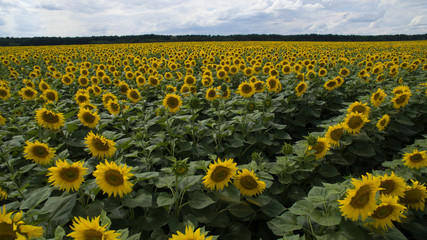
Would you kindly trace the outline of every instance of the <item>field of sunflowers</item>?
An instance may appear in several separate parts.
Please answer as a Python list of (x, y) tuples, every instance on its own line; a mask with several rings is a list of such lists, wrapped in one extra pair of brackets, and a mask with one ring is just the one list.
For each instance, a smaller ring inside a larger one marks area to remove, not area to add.
[(0, 240), (46, 239), (105, 240), (177, 240), (358, 239), (424, 239), (427, 233), (426, 183), (427, 179), (427, 41), (406, 42), (209, 42), (20, 47), (0, 47)]

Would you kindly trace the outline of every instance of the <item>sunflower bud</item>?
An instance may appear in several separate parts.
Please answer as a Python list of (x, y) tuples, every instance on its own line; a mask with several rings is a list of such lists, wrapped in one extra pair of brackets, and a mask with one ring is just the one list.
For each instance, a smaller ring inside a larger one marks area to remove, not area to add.
[(251, 112), (253, 112), (256, 108), (256, 104), (252, 101), (251, 101), (246, 105), (248, 106), (246, 106), (248, 111)]
[(188, 171), (189, 165), (186, 161), (187, 160), (178, 160), (180, 161), (176, 161), (172, 166), (172, 170), (175, 175), (179, 176), (184, 174)]
[(254, 152), (253, 152), (251, 156), (252, 160), (256, 162), (260, 161), (262, 159), (261, 154), (262, 153)]
[(291, 144), (285, 143), (282, 148), (282, 152), (284, 155), (288, 155), (292, 154), (293, 150), (293, 146)]
[(270, 98), (266, 98), (264, 101), (264, 106), (268, 108), (271, 107), (272, 103)]
[(309, 135), (307, 139), (307, 143), (311, 146), (314, 146), (317, 142), (317, 138), (311, 135)]
[(200, 101), (198, 97), (192, 96), (191, 97), (189, 103), (190, 107), (193, 109), (195, 109), (199, 107), (200, 103)]

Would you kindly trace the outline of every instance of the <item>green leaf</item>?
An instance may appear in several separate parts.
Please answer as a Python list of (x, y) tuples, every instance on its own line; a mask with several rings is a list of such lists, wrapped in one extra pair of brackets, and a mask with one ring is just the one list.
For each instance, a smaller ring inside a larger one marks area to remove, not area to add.
[(43, 212), (50, 212), (51, 214), (51, 218), (52, 224), (56, 224), (60, 225), (64, 224), (69, 221), (69, 217), (70, 218), (72, 214), (71, 213), (76, 203), (76, 198), (77, 194), (75, 193), (64, 197), (50, 197), (46, 202), (44, 206), (41, 210)]
[(160, 192), (159, 196), (157, 198), (157, 204), (159, 207), (163, 206), (172, 205), (175, 201), (176, 200), (172, 197), (170, 197), (168, 193), (164, 192)]
[(371, 157), (376, 155), (375, 151), (371, 143), (367, 142), (355, 142), (349, 147), (349, 151), (359, 156), (366, 157)]
[(294, 235), (290, 236), (285, 236), (281, 239), (284, 240), (305, 240), (305, 235), (302, 236), (298, 235)]
[(342, 216), (341, 218), (341, 213), (336, 209), (329, 209), (327, 213), (326, 214), (323, 210), (319, 210), (317, 209), (313, 211), (310, 217), (313, 220), (319, 224), (323, 226), (333, 226), (337, 225), (341, 222)]
[(138, 178), (139, 181), (146, 180), (147, 180), (158, 177), (159, 176), (159, 172), (145, 172), (143, 173), (135, 174), (135, 177)]
[(196, 192), (193, 192), (190, 198), (191, 199), (189, 202), (190, 207), (194, 209), (201, 209), (206, 207), (216, 202), (209, 197), (209, 196), (204, 193), (199, 191), (194, 191)]
[(272, 199), (268, 204), (261, 207), (262, 212), (268, 216), (271, 217), (275, 217), (282, 213), (282, 212), (286, 210), (286, 209), (278, 200), (274, 199)]
[(317, 169), (318, 172), (321, 176), (329, 178), (339, 176), (340, 174), (337, 169), (333, 165), (325, 163), (323, 164), (321, 164)]
[(123, 240), (127, 240), (128, 239), (129, 231), (128, 229), (120, 229), (115, 232), (120, 233), (119, 239)]
[(240, 200), (240, 191), (233, 185), (229, 185), (229, 186), (225, 188), (221, 191), (222, 190), (216, 191), (214, 192), (219, 199), (229, 202), (239, 202)]
[(110, 219), (110, 218), (107, 217), (107, 215), (106, 211), (102, 210), (100, 216), (100, 222), (102, 226), (106, 225), (107, 227), (108, 228), (111, 224), (112, 223)]
[(183, 190), (183, 189), (187, 189), (196, 184), (199, 183), (203, 176), (201, 175), (196, 175), (192, 176), (187, 176), (182, 179), (178, 184), (178, 189)]
[(20, 207), (21, 210), (26, 209), (30, 209), (35, 208), (41, 203), (47, 199), (48, 199), (50, 195), (53, 190), (54, 189), (49, 186), (45, 186), (45, 187), (40, 188), (32, 192), (31, 191), (31, 196), (27, 199), (23, 201)]
[(65, 230), (60, 226), (57, 226), (56, 230), (55, 231), (55, 240), (62, 240), (63, 238), (66, 234)]
[(311, 202), (310, 202), (306, 200), (302, 200), (295, 202), (289, 210), (292, 213), (296, 215), (307, 215), (311, 214), (314, 209), (314, 207)]
[(138, 222), (138, 227), (136, 227), (141, 229), (139, 230), (152, 231), (159, 228), (160, 228), (165, 225), (170, 221), (170, 216), (167, 211), (163, 208), (157, 208), (152, 210), (150, 210), (148, 215), (137, 219), (136, 222)]
[(141, 207), (145, 208), (153, 206), (152, 205), (152, 194), (146, 190), (144, 189), (139, 189), (134, 196), (130, 197), (131, 196), (126, 196), (123, 202), (123, 205), (130, 208)]
[(230, 213), (235, 216), (242, 219), (249, 219), (253, 216), (255, 215), (255, 211), (250, 207), (248, 203), (244, 202), (240, 202), (238, 203), (234, 203), (228, 206), (228, 208), (227, 208)]
[(276, 236), (283, 236), (286, 234), (292, 234), (292, 231), (303, 229), (301, 228), (304, 227), (297, 222), (297, 217), (290, 212), (288, 211), (268, 222), (267, 223), (268, 226)]
[(390, 230), (385, 233), (382, 237), (387, 240), (407, 240), (407, 238), (396, 228), (391, 228)]

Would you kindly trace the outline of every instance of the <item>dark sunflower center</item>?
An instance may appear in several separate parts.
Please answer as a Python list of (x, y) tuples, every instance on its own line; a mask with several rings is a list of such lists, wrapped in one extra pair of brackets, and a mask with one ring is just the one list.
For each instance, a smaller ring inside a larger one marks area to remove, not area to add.
[(323, 75), (327, 73), (323, 70), (320, 70), (319, 75)]
[(353, 106), (352, 112), (364, 113), (366, 110), (366, 108), (362, 105), (358, 105), (354, 107)]
[(356, 194), (351, 200), (350, 205), (355, 208), (364, 208), (369, 201), (370, 199), (370, 193), (371, 189), (368, 185), (364, 185), (366, 186), (363, 186), (358, 190)]
[(190, 85), (194, 84), (194, 79), (191, 77), (187, 78), (187, 79), (186, 83)]
[(96, 118), (95, 117), (92, 113), (88, 112), (85, 112), (82, 117), (84, 121), (88, 123), (92, 123), (94, 122)]
[(424, 160), (423, 159), (423, 158), (421, 154), (417, 153), (415, 154), (411, 156), (410, 156), (409, 160), (414, 163), (418, 163)]
[(107, 104), (110, 100), (113, 101), (114, 101), (114, 98), (110, 96), (106, 96), (104, 99), (104, 100)]
[(379, 93), (375, 93), (373, 98), (375, 99), (373, 100), (378, 100), (378, 99), (380, 95)]
[(396, 103), (399, 104), (400, 104), (404, 103), (407, 97), (407, 95), (403, 94), (401, 95), (396, 99)]
[(254, 85), (256, 90), (262, 90), (263, 85), (262, 82), (256, 82)]
[(34, 96), (34, 92), (31, 90), (28, 89), (24, 91), (24, 94), (29, 97), (30, 97)]
[(152, 85), (157, 85), (157, 81), (158, 83), (157, 79), (153, 78), (152, 79), (151, 77), (150, 82)]
[(0, 89), (0, 96), (4, 97), (7, 96), (7, 91), (3, 89)]
[(80, 79), (81, 84), (84, 85), (88, 83), (87, 79), (85, 78), (81, 78), (83, 79)]
[(42, 117), (45, 122), (52, 123), (52, 124), (55, 123), (59, 122), (59, 118), (57, 114), (50, 112), (46, 112), (47, 111), (43, 112), (43, 113)]
[(331, 88), (335, 86), (336, 84), (336, 82), (334, 81), (328, 81), (327, 86)]
[(34, 146), (32, 149), (32, 153), (36, 156), (40, 158), (42, 158), (47, 157), (49, 153), (47, 149), (45, 148), (47, 147), (41, 146)]
[(68, 83), (72, 80), (70, 78), (66, 77), (63, 78), (63, 79), (65, 83)]
[(103, 238), (103, 234), (100, 232), (93, 229), (88, 229), (84, 230), (84, 240), (102, 240)]
[(242, 92), (246, 94), (253, 92), (252, 91), (252, 87), (248, 84), (244, 84), (242, 87)]
[(130, 93), (130, 97), (133, 99), (138, 99), (139, 97), (139, 96), (136, 91), (131, 91)]
[(277, 85), (277, 84), (275, 80), (270, 80), (268, 83), (271, 89), (274, 89)]
[(78, 179), (79, 175), (79, 169), (74, 167), (70, 167), (68, 168), (64, 168), (60, 171), (60, 175), (61, 179), (66, 181), (69, 182), (73, 182)]
[(92, 143), (93, 145), (96, 149), (96, 150), (101, 151), (108, 151), (110, 148), (109, 144), (107, 144), (109, 143), (98, 138), (94, 138)]
[(422, 198), (423, 194), (422, 194), (421, 190), (414, 188), (416, 189), (411, 189), (404, 192), (405, 194), (405, 196), (404, 197), (400, 199), (400, 202), (404, 204), (414, 204), (422, 202)]
[(256, 189), (258, 186), (258, 184), (256, 180), (251, 176), (245, 176), (240, 179), (240, 183), (242, 187), (249, 190)]
[(291, 70), (289, 66), (285, 66), (283, 70), (285, 71), (283, 72), (287, 72), (285, 73), (290, 72), (290, 70)]
[(87, 97), (83, 95), (80, 95), (80, 97), (79, 95), (77, 99), (79, 100), (77, 101), (82, 103), (87, 101)]
[(127, 92), (128, 90), (128, 86), (127, 85), (123, 85), (120, 87), (120, 91), (123, 93)]
[(389, 194), (394, 191), (396, 187), (396, 183), (392, 180), (384, 180), (386, 181), (382, 181), (380, 187), (384, 189), (379, 191), (381, 192), (379, 193), (385, 194)]
[(229, 174), (230, 169), (226, 167), (222, 166), (217, 166), (214, 170), (211, 175), (211, 179), (215, 182), (220, 182), (224, 180)]
[(363, 119), (359, 116), (354, 116), (350, 118), (348, 122), (348, 126), (352, 129), (356, 129), (357, 128), (363, 123)]
[(176, 108), (179, 104), (179, 102), (177, 98), (175, 97), (169, 97), (167, 100), (167, 106), (172, 109)]
[(323, 151), (325, 147), (325, 143), (324, 142), (320, 142), (318, 141), (313, 147), (314, 150), (316, 151), (315, 154), (319, 154)]
[(104, 176), (106, 181), (111, 185), (114, 186), (119, 186), (123, 184), (124, 182), (124, 180), (123, 175), (117, 170), (111, 169), (107, 171), (106, 171)]
[(341, 69), (341, 74), (344, 75), (346, 75), (348, 73), (347, 70), (343, 69), (342, 71)]
[(297, 89), (299, 93), (300, 92), (303, 92), (305, 89), (305, 85), (304, 84), (300, 84)]
[(387, 217), (391, 214), (392, 214), (394, 209), (393, 206), (387, 205), (379, 207), (373, 212), (372, 217), (376, 219), (383, 219)]
[(0, 239), (5, 240), (13, 240), (17, 239), (16, 233), (17, 232), (13, 231), (13, 225), (11, 224), (4, 223), (0, 223)]
[(110, 106), (113, 111), (118, 111), (119, 109), (119, 105), (115, 102), (110, 102)]
[(208, 92), (208, 96), (211, 98), (214, 98), (216, 95), (216, 91), (215, 90), (211, 90)]
[(50, 92), (49, 92), (47, 93), (46, 94), (46, 98), (51, 101), (55, 101), (56, 99), (56, 97), (54, 93)]
[(381, 127), (382, 126), (385, 126), (387, 121), (384, 119), (383, 118), (380, 122)]
[(338, 128), (340, 129), (336, 129), (330, 132), (332, 133), (330, 135), (332, 140), (337, 141), (339, 141), (343, 133), (343, 128)]

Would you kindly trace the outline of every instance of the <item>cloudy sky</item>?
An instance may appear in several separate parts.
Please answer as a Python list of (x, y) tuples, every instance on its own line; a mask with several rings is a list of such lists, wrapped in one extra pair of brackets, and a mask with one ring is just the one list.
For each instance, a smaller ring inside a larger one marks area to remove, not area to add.
[(427, 0), (421, 0), (39, 0), (0, 0), (0, 37), (67, 36), (133, 35), (148, 34), (160, 34), (173, 35), (196, 34), (226, 35), (233, 34), (308, 34), (312, 33), (323, 34), (354, 34), (369, 35), (392, 34), (422, 34), (427, 33)]

